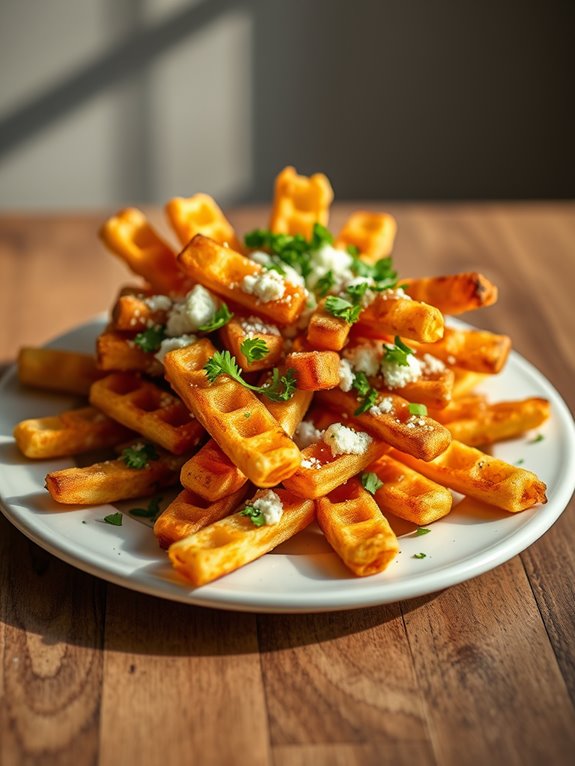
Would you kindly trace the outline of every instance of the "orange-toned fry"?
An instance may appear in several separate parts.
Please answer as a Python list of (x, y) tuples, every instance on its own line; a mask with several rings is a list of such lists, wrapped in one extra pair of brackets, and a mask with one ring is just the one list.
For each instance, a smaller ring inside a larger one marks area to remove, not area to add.
[(483, 394), (467, 394), (456, 399), (452, 399), (445, 407), (439, 408), (429, 407), (428, 412), (429, 416), (441, 423), (445, 425), (453, 421), (478, 417), (488, 408), (487, 397)]
[(501, 402), (489, 405), (474, 417), (451, 421), (447, 425), (453, 438), (470, 446), (487, 445), (507, 439), (515, 438), (542, 424), (550, 416), (550, 404), (546, 399), (533, 397), (520, 401)]
[(379, 395), (375, 407), (360, 415), (353, 415), (361, 403), (352, 391), (347, 393), (337, 389), (316, 393), (316, 399), (344, 417), (393, 446), (426, 461), (430, 460), (443, 452), (451, 442), (451, 436), (447, 428), (428, 417), (412, 415), (409, 411), (409, 402), (395, 394)]
[(123, 292), (118, 298), (113, 308), (111, 325), (114, 330), (128, 332), (141, 332), (155, 325), (166, 325), (172, 301), (167, 296), (147, 295), (140, 293), (127, 293)]
[(318, 173), (309, 177), (298, 175), (294, 167), (288, 166), (276, 176), (273, 206), (270, 222), (270, 228), (273, 232), (294, 235), (299, 234), (310, 240), (313, 232), (313, 224), (318, 223), (327, 226), (329, 214), (329, 208), (333, 199), (333, 191), (330, 183), (325, 175)]
[(194, 236), (199, 233), (212, 239), (222, 245), (226, 243), (235, 250), (241, 250), (241, 244), (238, 239), (233, 228), (213, 198), (206, 194), (199, 193), (187, 198), (177, 197), (173, 198), (166, 204), (165, 209), (169, 220), (180, 241), (183, 246), (187, 245)]
[(57, 415), (21, 421), (14, 429), (14, 436), (18, 447), (26, 457), (34, 459), (52, 458), (76, 455), (92, 450), (112, 447), (133, 437), (133, 433), (92, 406), (78, 409), (65, 411)]
[(467, 396), (479, 385), (487, 379), (489, 375), (485, 373), (474, 372), (455, 367), (453, 368), (454, 380), (452, 394), (453, 399), (456, 400)]
[(256, 486), (268, 487), (276, 485), (295, 471), (301, 459), (298, 448), (255, 395), (236, 381), (225, 375), (220, 375), (213, 383), (209, 384), (203, 367), (216, 350), (209, 340), (205, 339), (190, 346), (167, 353), (165, 360), (165, 375), (184, 402), (232, 461)]
[[(420, 379), (404, 386), (393, 390), (394, 391), (409, 401), (420, 403), (433, 408), (442, 408), (449, 404), (452, 398), (454, 379), (454, 374), (451, 369), (445, 368), (442, 372), (433, 376), (424, 376)], [(374, 386), (379, 389), (377, 381)], [(389, 389), (379, 388), (383, 390), (391, 391)]]
[(449, 364), (462, 369), (476, 372), (492, 374), (500, 372), (504, 365), (511, 349), (511, 339), (505, 335), (499, 335), (486, 331), (446, 327), (443, 338), (435, 343), (417, 343), (413, 345), (420, 354), (429, 353)]
[(455, 315), (479, 308), (493, 305), (497, 300), (498, 294), (497, 287), (483, 275), (477, 272), (467, 272), (444, 276), (409, 279), (402, 279), (401, 283), (410, 297), (418, 301), (437, 307), (444, 315)]
[(332, 388), (339, 385), (340, 379), (339, 369), (340, 363), (340, 355), (333, 351), (314, 351), (312, 352), (294, 352), (287, 355), (285, 362), (285, 368), (294, 370), (296, 377), (298, 389), (314, 391)]
[(93, 382), (102, 374), (97, 368), (96, 359), (91, 355), (49, 348), (22, 347), (19, 352), (17, 363), (19, 381), (23, 384), (38, 388), (65, 393), (80, 394), (87, 394)]
[(398, 540), (374, 499), (356, 480), (351, 480), (317, 502), (317, 521), (330, 544), (346, 566), (355, 574), (359, 576), (373, 575), (386, 569), (399, 552)]
[[(439, 309), (424, 303), (404, 298), (391, 297), (385, 291), (378, 294), (372, 303), (363, 310), (358, 321), (353, 327), (355, 335), (373, 338), (384, 338), (397, 335), (406, 338), (431, 344), (435, 344), (444, 334), (444, 319)], [(430, 346), (426, 351), (433, 354)]]
[(128, 208), (120, 211), (105, 222), (100, 231), (100, 237), (111, 252), (120, 257), (132, 271), (145, 279), (156, 292), (163, 293), (183, 293), (190, 284), (179, 267), (175, 254), (171, 249), (155, 232), (142, 212), (134, 208)]
[[(255, 317), (239, 317), (235, 316), (219, 331), (219, 336), (223, 345), (235, 357), (238, 364), (244, 371), (250, 372), (268, 369), (273, 367), (282, 355), (284, 341), (275, 325), (269, 325)], [(258, 338), (265, 342), (268, 351), (262, 358), (249, 362), (241, 350), (242, 345), (247, 339)]]
[(335, 245), (338, 248), (344, 249), (350, 245), (358, 248), (364, 260), (371, 263), (383, 257), (390, 255), (393, 249), (397, 226), (395, 219), (390, 214), (365, 211), (357, 211), (351, 214), (338, 236)]
[(192, 278), (217, 294), (227, 298), (254, 313), (262, 315), (280, 324), (287, 324), (297, 320), (305, 307), (306, 293), (303, 287), (284, 282), (284, 292), (281, 298), (265, 301), (254, 294), (246, 292), (241, 288), (246, 277), (264, 277), (270, 274), (260, 265), (229, 248), (224, 247), (212, 240), (198, 233), (178, 256), (178, 260), (187, 274)]
[(244, 498), (249, 485), (245, 485), (234, 493), (216, 502), (207, 501), (199, 496), (185, 489), (170, 503), (157, 519), (154, 524), (154, 533), (162, 548), (167, 548), (172, 544), (223, 518), (236, 510)]
[[(261, 556), (284, 542), (309, 525), (314, 518), (315, 504), (312, 500), (303, 500), (282, 489), (274, 490), (283, 503), (283, 514), (278, 523), (255, 526), (250, 519), (239, 512), (229, 516), (170, 546), (169, 555), (174, 568), (186, 577), (196, 586), (201, 586), (237, 569)], [(260, 497), (262, 493), (257, 493), (253, 499)]]
[(132, 371), (143, 372), (152, 376), (160, 376), (163, 371), (162, 365), (155, 357), (153, 353), (145, 352), (135, 344), (132, 336), (112, 330), (106, 330), (98, 336), (96, 343), (98, 366), (101, 371)]
[(437, 520), (448, 514), (452, 507), (453, 498), (449, 489), (435, 482), (401, 462), (388, 455), (384, 455), (375, 462), (367, 467), (366, 471), (375, 473), (383, 485), (375, 492), (374, 499), (384, 513), (390, 512), (397, 516), (420, 526), (424, 526)]
[(49, 473), (46, 477), (46, 486), (53, 500), (59, 503), (76, 505), (99, 505), (149, 495), (155, 492), (160, 488), (170, 486), (177, 483), (181, 466), (186, 458), (182, 456), (176, 456), (158, 451), (158, 459), (150, 460), (146, 467), (139, 469), (129, 468), (122, 458), (106, 461), (82, 468), (69, 468)]
[(441, 455), (429, 462), (422, 461), (398, 451), (392, 451), (392, 456), (433, 480), (456, 491), (511, 512), (517, 512), (546, 501), (546, 486), (534, 473), (512, 465), (484, 453), (474, 448), (453, 440), (450, 445)]
[(139, 375), (132, 373), (114, 373), (94, 383), (90, 392), (90, 402), (112, 418), (175, 454), (188, 452), (199, 443), (205, 433), (200, 423), (190, 415), (182, 401), (153, 383), (142, 379)]
[(352, 326), (342, 318), (336, 317), (325, 309), (325, 299), (322, 299), (312, 314), (309, 321), (307, 332), (307, 342), (314, 348), (322, 350), (328, 350), (339, 351), (345, 346)]

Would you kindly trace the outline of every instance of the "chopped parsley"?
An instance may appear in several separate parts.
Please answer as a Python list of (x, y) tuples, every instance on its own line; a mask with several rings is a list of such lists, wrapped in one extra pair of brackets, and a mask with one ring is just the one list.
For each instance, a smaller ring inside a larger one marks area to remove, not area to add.
[(247, 411), (243, 413), (243, 415), (245, 419), (249, 419), (251, 416), (251, 411)]
[(523, 458), (519, 458), (515, 463), (516, 466), (520, 466), (520, 465), (524, 464), (525, 460)]
[(103, 522), (109, 524), (116, 526), (122, 526), (123, 520), (123, 516), (121, 512), (117, 512), (104, 517)]
[(378, 394), (377, 390), (371, 387), (366, 374), (363, 371), (354, 373), (354, 379), (351, 387), (356, 390), (358, 395), (358, 399), (361, 399), (359, 406), (355, 411), (354, 414), (356, 416), (364, 413), (376, 404)]
[(379, 478), (376, 473), (372, 472), (364, 472), (361, 476), (361, 483), (364, 488), (373, 495), (374, 495), (377, 490), (383, 486), (383, 482)]
[(162, 499), (161, 497), (157, 498), (154, 498), (150, 500), (146, 508), (141, 507), (137, 507), (130, 510), (130, 514), (139, 517), (153, 519), (155, 520), (161, 511), (159, 505)]
[(254, 386), (248, 383), (243, 379), (235, 358), (227, 351), (218, 351), (209, 359), (204, 368), (209, 382), (213, 383), (219, 375), (225, 374), (252, 391), (263, 394), (272, 401), (286, 401), (292, 398), (296, 390), (295, 371), (289, 368), (285, 374), (280, 376), (279, 370), (275, 367), (272, 372), (272, 377), (270, 381), (261, 386)]
[[(301, 234), (293, 235), (276, 233), (263, 229), (257, 229), (245, 234), (244, 241), (247, 247), (253, 249), (262, 249), (280, 261), (290, 266), (298, 271), (304, 279), (311, 273), (311, 254), (319, 249), (324, 245), (333, 243), (333, 237), (326, 227), (316, 222), (313, 227), (312, 238), (308, 241)], [(276, 268), (273, 264), (267, 268)]]
[(397, 282), (397, 272), (394, 270), (391, 255), (380, 259), (375, 264), (371, 264), (363, 260), (356, 254), (351, 253), (353, 261), (351, 268), (352, 272), (357, 276), (367, 277), (372, 279), (377, 284), (374, 289), (389, 289), (396, 286)]
[(258, 509), (253, 506), (248, 505), (241, 511), (241, 515), (248, 517), (251, 521), (254, 526), (260, 527), (266, 524), (265, 517), (262, 511)]
[(425, 535), (431, 532), (431, 529), (422, 527), (418, 527), (416, 531), (414, 532), (414, 536), (418, 537), (421, 536)]
[(413, 355), (414, 353), (413, 349), (412, 349), (402, 342), (400, 336), (395, 336), (393, 346), (386, 344), (385, 347), (384, 360), (388, 362), (394, 363), (400, 366), (408, 366), (408, 355)]
[(158, 325), (153, 325), (153, 326), (137, 334), (133, 341), (135, 345), (145, 352), (154, 353), (158, 351), (162, 342), (166, 336), (164, 326)]
[(545, 437), (541, 433), (536, 436), (536, 437), (529, 441), (528, 440), (528, 444), (535, 444), (540, 442), (544, 440)]
[(338, 296), (328, 296), (325, 302), (325, 309), (334, 316), (342, 319), (349, 324), (353, 324), (358, 321), (362, 309), (361, 305), (356, 305), (348, 300), (345, 299)]
[(335, 283), (334, 275), (332, 270), (328, 270), (323, 276), (319, 278), (316, 284), (314, 289), (320, 297), (325, 297), (333, 287)]
[(413, 555), (412, 558), (418, 559), (422, 559), (426, 558), (426, 554), (421, 552)]
[(223, 301), (210, 321), (198, 327), (199, 332), (212, 332), (222, 327), (232, 319), (233, 313), (229, 311), (228, 307)]
[(350, 244), (346, 246), (346, 251), (352, 256), (356, 256), (356, 257), (360, 255), (360, 251), (358, 247), (354, 244)]
[(417, 403), (409, 403), (408, 409), (410, 414), (414, 415), (423, 416), (427, 416), (428, 412), (426, 405)]
[(268, 353), (269, 349), (266, 343), (263, 339), (257, 337), (255, 338), (246, 338), (240, 346), (240, 351), (245, 357), (248, 364), (250, 364), (254, 361), (263, 359)]
[(140, 470), (147, 467), (149, 461), (158, 459), (158, 454), (154, 445), (147, 443), (139, 443), (123, 449), (121, 457), (127, 467)]
[(348, 285), (345, 289), (345, 291), (351, 298), (354, 304), (359, 304), (367, 291), (370, 287), (369, 282), (365, 281), (360, 283), (352, 285)]

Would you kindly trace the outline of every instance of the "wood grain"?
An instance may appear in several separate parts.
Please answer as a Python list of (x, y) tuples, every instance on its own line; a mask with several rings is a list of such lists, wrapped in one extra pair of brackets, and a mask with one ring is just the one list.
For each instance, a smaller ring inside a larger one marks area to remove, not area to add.
[[(169, 762), (290, 766), (398, 764), (570, 764), (575, 743), (575, 523), (572, 504), (544, 538), (502, 567), (427, 599), (343, 613), (308, 615), (246, 615), (174, 604), (109, 585), (65, 565), (27, 541), (14, 527), (0, 517), (0, 764), (82, 764), (125, 765)], [(479, 269), (500, 286), (497, 305), (463, 317), (483, 328), (511, 334), (516, 349), (542, 370), (574, 409), (575, 333), (572, 288), (575, 277), (575, 203), (467, 204), (408, 204), (384, 206), (398, 218), (399, 234), (394, 258), (401, 275), (429, 275)], [(20, 344), (38, 344), (108, 308), (118, 287), (132, 280), (122, 264), (104, 253), (95, 235), (103, 214), (0, 218), (0, 363), (13, 359)], [(261, 205), (229, 213), (240, 232), (261, 225), (268, 215)], [(380, 204), (335, 206), (331, 226), (336, 231), (353, 208), (383, 209)]]

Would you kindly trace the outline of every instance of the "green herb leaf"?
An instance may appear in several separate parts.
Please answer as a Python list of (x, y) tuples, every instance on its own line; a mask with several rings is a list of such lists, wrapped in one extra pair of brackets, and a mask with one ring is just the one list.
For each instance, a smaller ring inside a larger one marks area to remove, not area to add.
[(326, 227), (321, 224), (316, 222), (313, 227), (311, 242), (311, 250), (319, 250), (323, 245), (327, 244), (331, 245), (333, 242), (333, 236)]
[(524, 464), (525, 460), (523, 458), (519, 458), (515, 463), (516, 466), (520, 466), (520, 465)]
[(346, 246), (346, 251), (351, 255), (356, 257), (360, 255), (360, 251), (358, 247), (356, 245), (350, 244)]
[(228, 350), (218, 351), (209, 359), (204, 368), (209, 382), (212, 384), (219, 375), (225, 374), (241, 383), (243, 383), (239, 366), (237, 364), (236, 360)]
[(326, 299), (325, 306), (326, 310), (337, 318), (340, 318), (350, 324), (357, 322), (362, 309), (361, 305), (355, 305), (349, 301), (338, 296), (330, 296)]
[(428, 412), (426, 405), (417, 403), (409, 403), (408, 409), (410, 414), (414, 415), (423, 416), (427, 416)]
[(248, 412), (244, 412), (243, 415), (245, 419), (249, 419), (251, 416), (251, 411), (246, 411)]
[(199, 332), (212, 332), (222, 327), (232, 319), (233, 313), (229, 311), (228, 306), (222, 302), (222, 303), (215, 313), (212, 319), (208, 322), (198, 327)]
[(354, 411), (354, 415), (357, 416), (362, 414), (366, 412), (377, 403), (378, 392), (375, 389), (371, 388), (363, 400), (358, 408)]
[(261, 394), (274, 401), (287, 401), (294, 395), (296, 388), (295, 370), (289, 369), (285, 375), (280, 376), (278, 368), (274, 368), (272, 372), (272, 380), (261, 386), (254, 386), (248, 383), (243, 379), (235, 358), (225, 349), (221, 352), (217, 351), (208, 361), (204, 367), (209, 382), (213, 383), (219, 375), (226, 374), (248, 389)]
[(255, 338), (246, 338), (239, 347), (242, 353), (246, 358), (248, 365), (255, 361), (263, 359), (268, 353), (269, 349), (266, 343), (263, 339), (257, 337)]
[(266, 524), (264, 515), (262, 511), (257, 509), (253, 506), (248, 505), (241, 511), (241, 515), (248, 517), (256, 527), (260, 527)]
[(278, 368), (274, 368), (272, 372), (272, 382), (268, 385), (264, 385), (256, 389), (271, 400), (277, 402), (286, 401), (292, 398), (296, 390), (296, 375), (293, 369), (288, 369), (284, 375), (280, 376)]
[(544, 440), (545, 436), (544, 438), (543, 434), (538, 434), (536, 437), (526, 443), (531, 444), (535, 444), (540, 442)]
[(396, 286), (397, 274), (393, 267), (391, 256), (380, 259), (374, 264), (368, 263), (360, 258), (357, 254), (351, 253), (353, 261), (351, 267), (352, 272), (357, 276), (367, 277), (373, 279), (376, 283), (385, 283), (385, 287), (381, 284), (378, 289), (387, 289)]
[(160, 325), (155, 325), (137, 334), (134, 339), (134, 344), (144, 351), (154, 353), (158, 351), (165, 337), (165, 328)]
[(417, 527), (419, 528), (414, 532), (414, 536), (418, 537), (421, 536), (425, 535), (431, 532), (431, 529), (421, 527)]
[(377, 390), (371, 387), (367, 375), (363, 372), (355, 372), (352, 387), (358, 392), (358, 398), (362, 400), (354, 413), (356, 416), (364, 413), (374, 406), (377, 400), (378, 394)]
[(137, 517), (147, 518), (154, 519), (161, 513), (160, 507), (161, 497), (157, 498), (154, 498), (150, 500), (146, 508), (138, 507), (130, 509), (129, 513)]
[(413, 348), (412, 349), (402, 342), (399, 336), (395, 336), (393, 346), (386, 344), (385, 347), (384, 360), (390, 362), (394, 363), (400, 366), (408, 366), (408, 362), (407, 357), (414, 354)]
[(422, 559), (426, 558), (426, 554), (421, 552), (419, 553), (414, 554), (412, 558), (418, 559)]
[(147, 443), (142, 443), (131, 446), (124, 449), (121, 454), (121, 457), (127, 467), (139, 470), (143, 469), (148, 466), (149, 461), (158, 459), (158, 454), (154, 445)]
[(383, 482), (379, 478), (376, 473), (372, 472), (364, 472), (361, 476), (361, 483), (364, 488), (373, 495), (379, 488), (383, 486)]
[(346, 286), (346, 292), (351, 298), (353, 303), (356, 305), (360, 304), (362, 299), (369, 288), (369, 282), (362, 282), (357, 284), (351, 285)]
[(121, 512), (117, 512), (106, 516), (105, 516), (103, 520), (105, 523), (117, 526), (122, 526), (123, 520), (123, 516)]
[(320, 297), (324, 297), (333, 287), (335, 283), (333, 272), (329, 269), (323, 276), (319, 278), (314, 288), (314, 291), (317, 292)]

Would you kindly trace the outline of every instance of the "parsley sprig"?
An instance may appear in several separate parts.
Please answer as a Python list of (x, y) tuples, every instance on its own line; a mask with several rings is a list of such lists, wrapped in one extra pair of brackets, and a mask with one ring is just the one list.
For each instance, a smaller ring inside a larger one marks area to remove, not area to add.
[(251, 521), (254, 526), (260, 527), (266, 524), (265, 517), (262, 511), (248, 504), (240, 513), (244, 516), (248, 517)]
[(356, 304), (346, 299), (339, 296), (328, 296), (325, 303), (325, 309), (334, 316), (342, 319), (348, 323), (353, 324), (358, 321), (362, 308), (361, 304)]
[(408, 366), (408, 355), (413, 355), (414, 353), (413, 349), (412, 349), (402, 342), (400, 336), (395, 336), (393, 346), (388, 344), (385, 345), (384, 361), (394, 363), (400, 366)]
[(328, 270), (322, 277), (320, 277), (316, 283), (314, 290), (321, 297), (325, 297), (333, 287), (335, 283), (335, 279), (332, 270)]
[(254, 386), (248, 383), (242, 378), (240, 369), (234, 356), (232, 356), (228, 350), (218, 351), (209, 359), (204, 368), (209, 382), (213, 383), (219, 375), (225, 374), (252, 391), (263, 394), (272, 401), (286, 401), (292, 398), (296, 390), (296, 383), (295, 372), (289, 368), (284, 375), (280, 375), (279, 370), (275, 367), (272, 372), (272, 376), (270, 381), (261, 386)]
[(234, 316), (226, 304), (222, 302), (210, 321), (198, 327), (198, 331), (208, 333), (216, 330), (222, 327), (230, 321)]
[(134, 516), (138, 517), (151, 519), (155, 520), (161, 512), (160, 505), (162, 498), (158, 497), (159, 498), (152, 498), (149, 502), (146, 508), (138, 507), (130, 509), (129, 513)]
[(257, 337), (253, 338), (246, 338), (240, 346), (240, 351), (245, 357), (248, 364), (263, 359), (269, 352), (268, 346), (262, 338)]
[(123, 516), (121, 512), (115, 512), (104, 517), (102, 521), (105, 523), (116, 526), (122, 526), (123, 520)]
[[(295, 235), (279, 234), (263, 229), (257, 229), (245, 234), (244, 241), (247, 247), (253, 249), (262, 249), (286, 264), (294, 268), (305, 278), (311, 273), (311, 253), (317, 250), (324, 244), (332, 244), (334, 238), (327, 229), (317, 222), (313, 227), (312, 238), (308, 240), (300, 234)], [(271, 264), (269, 267), (274, 268)]]
[(162, 342), (166, 336), (164, 326), (160, 325), (153, 325), (153, 326), (137, 334), (134, 339), (134, 344), (144, 351), (154, 353), (158, 351)]
[(155, 460), (159, 457), (154, 444), (144, 443), (133, 445), (124, 449), (121, 454), (121, 458), (127, 467), (138, 470), (145, 469), (151, 460)]
[(364, 372), (356, 372), (354, 375), (354, 379), (351, 387), (358, 392), (358, 399), (362, 399), (354, 414), (356, 416), (362, 414), (369, 410), (376, 403), (378, 395), (377, 390), (371, 387), (367, 376)]
[(351, 253), (353, 261), (351, 267), (352, 272), (357, 276), (371, 278), (376, 284), (373, 289), (388, 289), (397, 285), (397, 272), (394, 270), (391, 255), (380, 259), (375, 264), (371, 264), (361, 259), (357, 254)]
[(379, 478), (376, 473), (372, 472), (364, 472), (361, 476), (361, 483), (364, 488), (373, 495), (375, 494), (377, 490), (383, 486), (383, 482)]
[(409, 403), (408, 410), (411, 415), (422, 416), (427, 416), (428, 412), (426, 404), (414, 403)]

